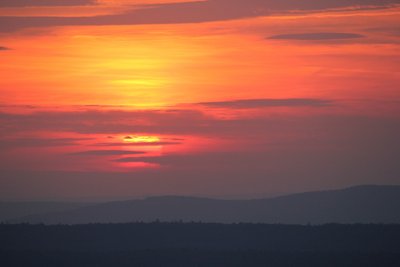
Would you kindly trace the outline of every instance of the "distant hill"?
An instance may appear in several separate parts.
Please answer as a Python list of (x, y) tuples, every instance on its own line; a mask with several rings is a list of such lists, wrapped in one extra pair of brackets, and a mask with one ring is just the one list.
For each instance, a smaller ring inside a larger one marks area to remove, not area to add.
[(338, 190), (304, 193), (266, 199), (242, 200), (222, 200), (202, 198), (169, 196), (163, 197), (153, 197), (140, 200), (113, 202), (82, 207), (71, 210), (52, 212), (27, 216), (12, 220), (13, 223), (25, 222), (32, 223), (59, 224), (114, 223), (139, 222), (167, 221), (235, 223), (240, 222), (264, 223), (306, 224), (343, 223), (400, 223), (400, 186), (372, 186), (361, 186)]
[(58, 202), (0, 202), (0, 222), (6, 222), (13, 219), (26, 216), (54, 212), (71, 210), (83, 207), (90, 204), (84, 203), (80, 203)]

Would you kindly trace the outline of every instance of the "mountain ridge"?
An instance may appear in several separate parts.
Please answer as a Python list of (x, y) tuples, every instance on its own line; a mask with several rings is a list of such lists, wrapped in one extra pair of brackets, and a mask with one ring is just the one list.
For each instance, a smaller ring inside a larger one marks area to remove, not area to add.
[(76, 224), (93, 223), (115, 223), (163, 221), (195, 221), (225, 223), (236, 223), (240, 222), (261, 223), (315, 224), (334, 223), (400, 223), (400, 185), (362, 185), (343, 189), (307, 192), (269, 198), (241, 200), (229, 200), (184, 196), (154, 196), (138, 200), (116, 201), (80, 207), (71, 210), (51, 212), (21, 217), (10, 221), (14, 223)]

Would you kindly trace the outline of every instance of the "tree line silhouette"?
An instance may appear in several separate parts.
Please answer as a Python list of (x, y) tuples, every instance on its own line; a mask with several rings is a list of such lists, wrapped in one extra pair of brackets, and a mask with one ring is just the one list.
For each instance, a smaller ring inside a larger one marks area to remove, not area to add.
[(155, 223), (60, 225), (0, 224), (0, 262), (0, 266), (301, 266), (400, 266), (400, 225), (358, 224), (351, 225), (331, 224), (315, 226), (309, 225), (278, 225), (241, 223), (237, 224), (191, 223)]

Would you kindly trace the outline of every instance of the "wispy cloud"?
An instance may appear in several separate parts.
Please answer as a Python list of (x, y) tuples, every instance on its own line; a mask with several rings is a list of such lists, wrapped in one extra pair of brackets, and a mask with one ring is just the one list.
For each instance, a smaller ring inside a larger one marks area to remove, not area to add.
[(90, 139), (92, 138), (9, 138), (7, 139), (2, 139), (0, 142), (0, 148), (7, 149), (5, 148), (24, 147), (48, 147), (65, 146), (69, 146), (78, 145), (80, 141), (92, 140)]
[(141, 162), (157, 164), (164, 165), (174, 165), (178, 164), (182, 165), (182, 164), (186, 165), (189, 163), (193, 164), (193, 161), (197, 162), (200, 160), (198, 159), (210, 158), (210, 154), (204, 154), (200, 155), (169, 155), (149, 157), (127, 157), (114, 160), (115, 162), (126, 163), (130, 163), (134, 162), (136, 163)]
[(118, 150), (90, 150), (86, 151), (81, 151), (67, 154), (69, 155), (76, 156), (110, 156), (129, 155), (135, 155), (144, 154), (147, 152), (140, 151), (136, 151)]
[(0, 46), (0, 51), (10, 50), (10, 48), (2, 46)]

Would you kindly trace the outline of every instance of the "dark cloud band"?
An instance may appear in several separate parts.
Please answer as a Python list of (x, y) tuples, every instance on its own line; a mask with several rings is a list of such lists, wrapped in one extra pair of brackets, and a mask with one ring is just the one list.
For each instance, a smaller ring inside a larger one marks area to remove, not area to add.
[(82, 26), (121, 25), (162, 24), (195, 23), (239, 19), (270, 15), (276, 12), (281, 13), (295, 10), (300, 11), (308, 11), (345, 8), (354, 7), (359, 9), (375, 7), (386, 7), (399, 2), (398, 0), (324, 0), (319, 1), (309, 0), (296, 1), (294, 0), (273, 0), (269, 1), (259, 0), (210, 0), (206, 1), (188, 2), (147, 5), (146, 8), (130, 10), (122, 14), (96, 16), (92, 17), (0, 17), (0, 31), (4, 32), (17, 30), (29, 27), (75, 26), (84, 25)]
[(333, 102), (329, 100), (321, 99), (294, 98), (290, 98), (288, 99), (246, 99), (227, 101), (208, 102), (204, 102), (198, 103), (200, 105), (215, 108), (225, 108), (244, 109), (253, 108), (274, 107), (298, 107), (305, 106), (314, 107), (327, 106), (332, 104)]
[(346, 39), (354, 39), (366, 37), (364, 35), (351, 33), (347, 33), (327, 32), (321, 32), (319, 33), (309, 33), (287, 34), (282, 34), (270, 36), (268, 39), (283, 40), (327, 40)]
[(135, 142), (117, 143), (99, 143), (95, 144), (95, 146), (104, 147), (125, 146), (123, 147), (136, 146), (140, 147), (153, 146), (160, 146), (175, 145), (179, 145), (183, 143), (181, 142), (175, 142), (162, 141), (158, 142)]
[(19, 7), (38, 6), (72, 6), (87, 5), (96, 4), (96, 0), (1, 0), (0, 3), (0, 8), (3, 7)]

